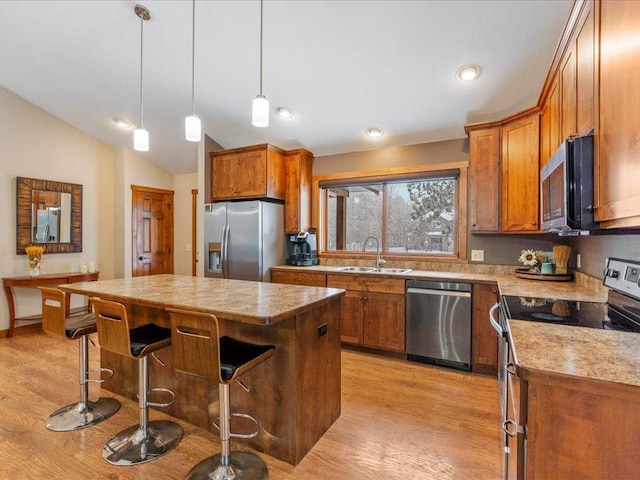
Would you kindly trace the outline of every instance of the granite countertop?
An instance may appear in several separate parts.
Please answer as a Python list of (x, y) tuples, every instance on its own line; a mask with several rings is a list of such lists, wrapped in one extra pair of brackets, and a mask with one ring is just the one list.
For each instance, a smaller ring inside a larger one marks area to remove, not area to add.
[(568, 376), (580, 379), (596, 380), (640, 387), (640, 335), (635, 333), (548, 324), (516, 320), (509, 320), (509, 326), (515, 352), (515, 361), (519, 375), (523, 376), (540, 374)]
[(63, 291), (90, 296), (96, 296), (109, 300), (160, 308), (170, 307), (188, 309), (215, 314), (222, 319), (265, 325), (274, 324), (284, 319), (311, 309), (330, 301), (336, 297), (343, 295), (344, 290), (332, 288), (311, 287), (269, 283), (164, 274), (121, 279), (104, 280), (69, 284), (59, 286)]

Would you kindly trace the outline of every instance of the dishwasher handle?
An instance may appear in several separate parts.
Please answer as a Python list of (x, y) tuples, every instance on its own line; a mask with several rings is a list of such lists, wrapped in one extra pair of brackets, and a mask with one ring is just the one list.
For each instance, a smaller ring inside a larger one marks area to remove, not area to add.
[(421, 294), (426, 295), (445, 296), (462, 297), (471, 298), (471, 292), (457, 291), (439, 290), (419, 288), (410, 288), (406, 289), (408, 294)]

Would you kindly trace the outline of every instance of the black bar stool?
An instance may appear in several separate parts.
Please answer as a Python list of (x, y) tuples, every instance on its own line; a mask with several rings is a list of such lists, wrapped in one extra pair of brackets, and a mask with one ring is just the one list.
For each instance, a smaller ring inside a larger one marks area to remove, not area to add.
[[(165, 407), (173, 403), (175, 396), (172, 391), (164, 388), (148, 388), (148, 356), (156, 351), (171, 345), (171, 330), (151, 323), (130, 329), (126, 308), (123, 304), (96, 298), (91, 298), (98, 327), (98, 337), (101, 348), (117, 354), (130, 357), (138, 360), (139, 383), (138, 388), (138, 402), (141, 424), (132, 426), (120, 432), (105, 444), (103, 451), (103, 458), (110, 463), (116, 465), (131, 465), (149, 462), (158, 458), (174, 448), (180, 441), (183, 435), (183, 428), (175, 422), (167, 421), (148, 421), (148, 406)], [(166, 403), (148, 402), (149, 392), (163, 392), (171, 395), (171, 400)]]
[[(268, 479), (268, 471), (265, 463), (256, 455), (250, 452), (230, 451), (230, 438), (253, 438), (258, 434), (260, 427), (256, 419), (246, 414), (230, 413), (230, 383), (235, 380), (246, 389), (236, 378), (264, 361), (274, 353), (275, 349), (274, 345), (257, 345), (239, 341), (229, 337), (219, 337), (219, 328), (217, 319), (214, 315), (168, 308), (172, 329), (172, 345), (174, 368), (177, 371), (205, 378), (219, 383), (220, 425), (214, 424), (220, 430), (221, 453), (203, 460), (188, 473), (187, 480), (232, 480)], [(254, 421), (257, 430), (249, 434), (230, 433), (230, 421), (232, 416), (242, 417)]]
[[(89, 335), (97, 331), (95, 315), (92, 313), (66, 318), (66, 294), (58, 289), (46, 287), (38, 287), (42, 295), (42, 327), (45, 332), (79, 342), (79, 371), (80, 401), (61, 408), (52, 413), (46, 420), (46, 428), (53, 431), (72, 431), (94, 425), (108, 418), (118, 411), (121, 405), (119, 401), (114, 398), (100, 398), (95, 401), (88, 400), (88, 386), (89, 382), (102, 383), (112, 376), (113, 372), (107, 369), (88, 370), (88, 347)], [(107, 379), (89, 380), (89, 373), (98, 371), (111, 373)]]

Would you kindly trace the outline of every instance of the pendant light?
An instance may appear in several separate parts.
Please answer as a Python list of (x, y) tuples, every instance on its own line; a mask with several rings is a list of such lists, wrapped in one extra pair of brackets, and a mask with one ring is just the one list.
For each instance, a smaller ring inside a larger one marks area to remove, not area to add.
[(263, 0), (261, 0), (260, 3), (260, 94), (253, 100), (252, 109), (252, 124), (257, 127), (267, 127), (269, 124), (269, 102), (263, 94), (262, 88), (263, 70)]
[(187, 141), (198, 142), (201, 140), (201, 121), (195, 112), (195, 0), (192, 0), (192, 114), (185, 118), (185, 137)]
[(134, 149), (137, 151), (149, 151), (149, 132), (144, 128), (143, 121), (143, 28), (144, 22), (150, 19), (151, 17), (150, 11), (145, 7), (143, 5), (137, 4), (134, 10), (136, 14), (140, 19), (141, 30), (140, 53), (140, 125), (134, 130)]

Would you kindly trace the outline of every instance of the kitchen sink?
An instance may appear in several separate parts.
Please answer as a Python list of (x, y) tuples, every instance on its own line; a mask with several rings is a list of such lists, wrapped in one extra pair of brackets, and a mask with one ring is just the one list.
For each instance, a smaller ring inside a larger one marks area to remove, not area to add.
[(336, 268), (336, 271), (358, 272), (365, 273), (406, 273), (412, 270), (411, 269), (395, 268), (378, 268), (378, 269), (371, 267), (364, 267), (348, 266), (340, 267)]
[(376, 270), (375, 268), (371, 267), (361, 267), (351, 266), (348, 266), (344, 267), (340, 267), (335, 269), (338, 271), (342, 271), (361, 272), (375, 272)]

